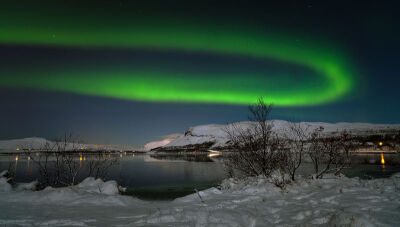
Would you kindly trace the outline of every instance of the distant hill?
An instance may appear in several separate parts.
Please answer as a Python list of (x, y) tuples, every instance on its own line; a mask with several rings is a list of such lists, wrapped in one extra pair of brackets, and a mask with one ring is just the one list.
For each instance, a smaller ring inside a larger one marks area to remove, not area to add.
[[(208, 125), (202, 125), (189, 128), (185, 133), (167, 144), (153, 149), (157, 151), (188, 150), (192, 150), (223, 149), (228, 146), (228, 137), (225, 129), (230, 127), (232, 125), (225, 125), (212, 124)], [(340, 131), (346, 130), (353, 135), (364, 136), (378, 135), (400, 133), (400, 124), (382, 124), (360, 123), (349, 123), (345, 122), (330, 124), (332, 123), (316, 122), (301, 122), (300, 126), (310, 131), (320, 127), (324, 127), (324, 133), (329, 134), (334, 134)], [(281, 120), (273, 120), (273, 130), (279, 134), (282, 134), (289, 126), (289, 122)], [(251, 122), (240, 122), (235, 124), (239, 127), (245, 129), (254, 123)]]
[[(25, 150), (29, 150), (37, 151), (43, 149), (46, 145), (53, 146), (55, 142), (42, 138), (38, 137), (32, 137), (30, 138), (17, 139), (7, 140), (0, 140), (0, 153), (19, 153)], [(101, 150), (108, 150), (112, 151), (125, 150), (132, 150), (133, 148), (128, 146), (118, 145), (104, 145), (90, 144), (72, 143), (68, 143), (66, 149), (67, 150), (74, 150), (78, 149), (94, 151)]]

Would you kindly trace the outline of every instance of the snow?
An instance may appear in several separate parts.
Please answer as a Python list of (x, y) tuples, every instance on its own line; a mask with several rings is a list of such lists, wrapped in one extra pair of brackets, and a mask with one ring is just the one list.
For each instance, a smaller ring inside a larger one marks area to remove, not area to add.
[[(29, 138), (20, 139), (4, 140), (0, 140), (0, 153), (20, 153), (24, 151), (24, 149), (28, 149), (32, 151), (43, 149), (46, 145), (46, 144), (50, 147), (54, 147), (55, 142), (43, 138), (37, 137), (33, 137)], [(67, 151), (79, 149), (90, 150), (96, 151), (97, 150), (110, 150), (114, 151), (127, 150), (133, 150), (133, 148), (129, 146), (117, 145), (99, 145), (93, 144), (71, 143), (67, 143), (65, 150)]]
[(118, 187), (115, 182), (105, 182), (91, 178), (87, 179), (77, 186), (62, 188), (47, 188), (41, 191), (19, 190), (11, 189), (9, 184), (1, 180), (0, 187), (8, 186), (9, 190), (0, 192), (0, 225), (41, 226), (47, 225), (68, 226), (184, 226), (277, 226), (300, 225), (305, 226), (312, 225), (331, 226), (335, 225), (362, 226), (396, 226), (400, 221), (399, 211), (400, 203), (400, 174), (385, 179), (365, 180), (327, 175), (324, 179), (311, 179), (301, 178), (283, 190), (279, 189), (263, 177), (249, 178), (241, 180), (228, 179), (223, 182), (220, 189), (212, 188), (183, 197), (170, 202), (162, 201), (144, 201), (131, 197), (117, 194)]
[(176, 147), (194, 144), (200, 144), (208, 142), (216, 142), (212, 147), (216, 147), (223, 146), (227, 141), (227, 135), (225, 131), (226, 125), (220, 125), (212, 124), (210, 125), (203, 125), (190, 128), (186, 131), (185, 135), (182, 135), (177, 138), (163, 147)]
[[(226, 146), (228, 141), (226, 130), (232, 127), (232, 124), (225, 125), (211, 124), (209, 125), (202, 125), (189, 128), (184, 135), (182, 135), (169, 143), (163, 146), (164, 148), (179, 147), (190, 145), (201, 144), (211, 142), (215, 143), (209, 149), (214, 149)], [(331, 124), (332, 123), (316, 122), (301, 122), (299, 126), (312, 132), (315, 128), (324, 127), (324, 133), (333, 133), (344, 130), (356, 134), (368, 134), (392, 131), (395, 130), (400, 130), (400, 124), (381, 124), (359, 123), (351, 123), (343, 122)], [(273, 120), (273, 130), (278, 133), (284, 133), (289, 126), (289, 122), (282, 120)], [(236, 127), (244, 129), (249, 127), (254, 123), (250, 122), (240, 122), (234, 123)]]
[(33, 181), (29, 183), (18, 183), (17, 188), (17, 190), (30, 190), (34, 191), (38, 189), (37, 188), (39, 183), (38, 181)]
[(8, 173), (8, 171), (6, 170), (2, 170), (4, 171), (0, 172), (0, 178), (5, 177)]
[(183, 134), (174, 133), (176, 134), (171, 134), (163, 136), (163, 140), (161, 140), (149, 142), (148, 143), (144, 145), (144, 150), (147, 151), (151, 151), (152, 149), (164, 146), (168, 144), (172, 141), (181, 136)]
[(2, 170), (4, 171), (0, 172), (0, 192), (8, 192), (12, 190), (12, 188), (10, 184), (7, 182), (10, 180), (7, 176), (9, 172), (6, 170)]
[[(232, 124), (225, 125), (211, 124), (208, 125), (202, 125), (189, 128), (184, 135), (180, 134), (173, 134), (165, 136), (163, 140), (149, 142), (144, 146), (144, 150), (148, 151), (155, 148), (160, 147), (168, 148), (207, 143), (211, 142), (214, 143), (209, 149), (216, 149), (227, 146), (228, 138), (226, 131)], [(400, 124), (381, 124), (359, 123), (347, 123), (343, 122), (333, 124), (321, 122), (300, 122), (301, 127), (306, 128), (311, 131), (320, 127), (324, 127), (324, 133), (332, 133), (346, 129), (348, 131), (357, 134), (368, 134), (387, 131), (400, 130)], [(0, 153), (19, 153), (26, 149), (36, 150), (44, 147), (46, 144), (53, 145), (55, 142), (39, 137), (33, 137), (29, 138), (8, 140), (0, 140)], [(66, 149), (69, 150), (83, 148), (81, 149), (94, 150), (113, 150), (117, 151), (122, 150), (133, 150), (131, 146), (115, 145), (76, 144), (69, 144)], [(277, 132), (281, 133), (289, 127), (289, 122), (281, 120), (273, 120), (274, 130)], [(245, 129), (251, 126), (252, 122), (239, 122), (234, 124), (239, 127)]]
[(0, 192), (8, 192), (12, 190), (12, 188), (10, 184), (8, 183), (8, 179), (6, 178), (2, 178), (4, 177), (0, 178)]
[(23, 148), (27, 148), (38, 149), (43, 147), (47, 144), (52, 144), (52, 142), (47, 140), (43, 138), (35, 137), (31, 137), (33, 138), (16, 139), (8, 140), (0, 140), (0, 152), (3, 150), (7, 152), (21, 152)]
[(145, 143), (144, 149), (145, 151), (149, 151), (155, 148), (167, 145), (169, 143), (173, 140), (171, 139), (165, 139), (163, 140), (157, 141), (153, 141), (146, 144)]
[(96, 179), (92, 177), (89, 177), (76, 186), (79, 189), (88, 192), (92, 192), (104, 194), (109, 195), (117, 195), (119, 194), (118, 185), (116, 181), (110, 181), (104, 182), (100, 179)]

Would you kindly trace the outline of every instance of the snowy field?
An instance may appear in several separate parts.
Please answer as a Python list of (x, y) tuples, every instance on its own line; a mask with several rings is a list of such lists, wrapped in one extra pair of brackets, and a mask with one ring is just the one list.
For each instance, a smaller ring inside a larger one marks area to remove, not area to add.
[(237, 182), (233, 179), (225, 180), (222, 184), (220, 189), (213, 188), (168, 202), (152, 201), (143, 201), (132, 197), (119, 195), (117, 184), (113, 181), (105, 182), (89, 178), (77, 186), (65, 188), (50, 188), (40, 191), (31, 191), (35, 184), (22, 184), (18, 186), (11, 187), (3, 176), (0, 180), (0, 226), (11, 226), (281, 226), (300, 225), (307, 226), (312, 225), (331, 226), (338, 225), (361, 226), (397, 226), (400, 221), (400, 174), (396, 174), (389, 178), (372, 180), (361, 180), (354, 178), (328, 176), (321, 180), (301, 179), (291, 185), (284, 191), (280, 190), (263, 178), (251, 178)]

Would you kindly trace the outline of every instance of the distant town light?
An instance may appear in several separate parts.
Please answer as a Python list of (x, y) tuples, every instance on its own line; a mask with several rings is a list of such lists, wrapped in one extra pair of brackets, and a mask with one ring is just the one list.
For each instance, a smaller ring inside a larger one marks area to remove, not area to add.
[(221, 155), (218, 153), (211, 153), (206, 156), (211, 157), (217, 157)]
[(379, 146), (383, 146), (383, 142), (379, 142)]
[(17, 151), (19, 151), (21, 149), (17, 147), (16, 150)]

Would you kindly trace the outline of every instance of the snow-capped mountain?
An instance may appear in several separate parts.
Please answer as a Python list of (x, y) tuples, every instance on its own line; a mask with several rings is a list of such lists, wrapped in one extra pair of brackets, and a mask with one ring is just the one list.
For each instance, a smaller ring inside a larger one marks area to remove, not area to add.
[(29, 138), (20, 139), (4, 140), (0, 140), (0, 152), (5, 152), (9, 153), (14, 152), (20, 152), (24, 149), (38, 149), (43, 147), (47, 144), (51, 144), (54, 143), (50, 141), (43, 138), (36, 137), (33, 137)]
[[(49, 148), (55, 145), (55, 142), (43, 138), (37, 137), (33, 137), (29, 138), (20, 139), (4, 140), (0, 140), (0, 153), (18, 153), (24, 150), (30, 150), (34, 151), (43, 149), (47, 144)], [(94, 151), (99, 150), (108, 150), (112, 151), (125, 150), (132, 150), (133, 148), (127, 146), (117, 145), (101, 145), (93, 144), (71, 143), (67, 143), (65, 150), (74, 150), (78, 149)]]
[[(211, 124), (209, 125), (202, 125), (189, 128), (185, 133), (167, 144), (154, 150), (164, 150), (187, 149), (215, 149), (227, 147), (228, 137), (226, 130), (232, 127), (232, 124), (226, 125)], [(324, 127), (324, 133), (333, 134), (345, 130), (356, 135), (369, 135), (391, 133), (400, 131), (400, 124), (382, 124), (360, 123), (349, 123), (345, 122), (337, 123), (311, 122), (302, 122), (299, 123), (301, 127), (310, 131), (320, 127)], [(279, 134), (283, 133), (287, 130), (291, 123), (287, 121), (279, 120), (272, 120), (273, 130)], [(236, 128), (237, 127), (245, 129), (255, 123), (249, 122), (240, 122), (238, 123), (234, 123)]]

